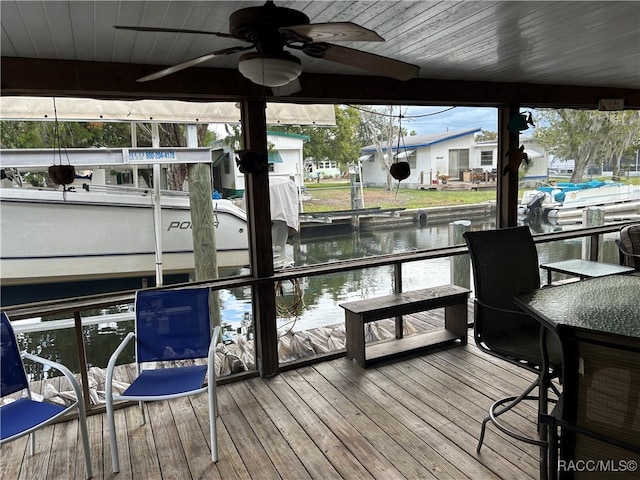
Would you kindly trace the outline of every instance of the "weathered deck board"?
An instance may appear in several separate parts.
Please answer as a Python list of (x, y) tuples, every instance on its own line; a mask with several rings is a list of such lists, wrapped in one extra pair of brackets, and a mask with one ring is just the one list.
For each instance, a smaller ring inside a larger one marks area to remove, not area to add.
[[(481, 422), (490, 404), (498, 397), (519, 392), (534, 378), (528, 372), (480, 352), (471, 339), (468, 345), (380, 364), (365, 370), (342, 358), (285, 372), (270, 379), (255, 378), (218, 387), (218, 431), (219, 463), (210, 462), (208, 409), (206, 395), (146, 405), (147, 423), (143, 426), (138, 405), (115, 411), (121, 471), (117, 476), (112, 473), (109, 440), (105, 415), (90, 415), (88, 422), (95, 479), (123, 480), (172, 479), (352, 479), (538, 479), (538, 448), (515, 441), (490, 426), (481, 455), (475, 453)], [(0, 447), (0, 477), (10, 479), (84, 479), (84, 467), (77, 420), (46, 428), (37, 434), (36, 455), (29, 456), (28, 441), (24, 438)], [(510, 420), (527, 434), (534, 434), (535, 407), (526, 404), (510, 415)], [(430, 312), (412, 318), (420, 327), (441, 325), (443, 313)], [(120, 375), (124, 381), (130, 372), (121, 370)]]

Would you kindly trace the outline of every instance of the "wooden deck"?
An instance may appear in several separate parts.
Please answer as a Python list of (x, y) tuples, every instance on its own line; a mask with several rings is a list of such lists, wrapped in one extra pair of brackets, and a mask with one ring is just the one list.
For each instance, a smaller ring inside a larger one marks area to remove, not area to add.
[[(537, 447), (513, 441), (491, 426), (480, 456), (475, 451), (482, 419), (491, 403), (498, 397), (521, 392), (532, 379), (528, 372), (481, 353), (470, 338), (469, 344), (383, 364), (364, 370), (343, 358), (284, 372), (271, 379), (254, 378), (220, 386), (218, 390), (219, 417), (217, 422), (220, 460), (215, 464), (210, 461), (206, 396), (146, 404), (148, 424), (142, 426), (138, 406), (116, 410), (121, 469), (118, 475), (112, 474), (107, 426), (104, 414), (90, 415), (88, 422), (95, 479), (251, 479), (260, 480), (283, 479), (452, 479), (539, 479)], [(0, 447), (0, 479), (84, 479), (84, 468), (77, 421), (73, 420), (49, 427), (38, 432), (35, 456), (30, 456), (26, 437)], [(524, 405), (511, 415), (509, 420), (530, 435), (534, 434), (535, 405)]]

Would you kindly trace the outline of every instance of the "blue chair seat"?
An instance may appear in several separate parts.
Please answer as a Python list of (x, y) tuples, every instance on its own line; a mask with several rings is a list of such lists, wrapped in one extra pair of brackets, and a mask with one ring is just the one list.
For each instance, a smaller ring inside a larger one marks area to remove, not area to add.
[(49, 420), (65, 411), (66, 407), (46, 402), (39, 402), (26, 398), (22, 398), (2, 406), (1, 436), (2, 440), (9, 438), (21, 433)]
[(207, 365), (195, 366), (157, 369), (153, 370), (143, 370), (131, 385), (123, 392), (122, 396), (139, 397), (168, 396), (188, 392), (203, 388), (204, 380), (207, 370)]
[[(85, 461), (86, 479), (93, 476), (91, 461), (90, 449), (83, 395), (77, 380), (68, 368), (61, 364), (26, 352), (20, 352), (13, 327), (6, 313), (0, 311), (0, 397), (6, 398), (20, 397), (16, 400), (0, 405), (0, 445), (13, 441), (23, 436), (30, 435), (30, 454), (34, 455), (36, 446), (35, 435), (36, 430), (45, 427), (72, 410), (77, 410)], [(71, 386), (75, 395), (75, 400), (69, 405), (59, 405), (45, 401), (41, 402), (33, 400), (26, 371), (24, 366), (23, 359), (40, 364), (51, 371), (56, 370), (64, 376)]]

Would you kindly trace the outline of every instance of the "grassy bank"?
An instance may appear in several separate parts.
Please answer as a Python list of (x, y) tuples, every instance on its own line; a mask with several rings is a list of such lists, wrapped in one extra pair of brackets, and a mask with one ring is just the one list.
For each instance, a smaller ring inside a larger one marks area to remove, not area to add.
[[(396, 190), (388, 191), (384, 188), (364, 187), (364, 207), (397, 208), (413, 209), (440, 206), (479, 203), (496, 199), (496, 190), (484, 191), (434, 191), (404, 188), (400, 188), (396, 195)], [(318, 212), (334, 210), (345, 210), (351, 208), (351, 190), (348, 182), (327, 182), (323, 183), (307, 184), (307, 191), (313, 199), (304, 203), (304, 212)], [(358, 197), (361, 192), (358, 188)]]
[[(384, 188), (370, 187), (364, 187), (364, 207), (397, 208), (415, 209), (442, 206), (480, 203), (491, 200), (496, 200), (496, 190), (478, 191), (433, 191), (408, 188), (400, 188), (396, 195), (396, 190), (388, 191)], [(325, 181), (318, 183), (310, 182), (304, 185), (313, 199), (304, 203), (304, 211), (309, 213), (336, 210), (346, 210), (351, 209), (351, 188), (349, 182), (343, 181)], [(640, 184), (640, 177), (632, 177), (628, 179), (623, 179), (623, 183)], [(554, 181), (567, 182), (566, 178), (553, 179)], [(593, 178), (599, 180), (607, 180), (607, 178)], [(361, 195), (360, 188), (356, 194)]]

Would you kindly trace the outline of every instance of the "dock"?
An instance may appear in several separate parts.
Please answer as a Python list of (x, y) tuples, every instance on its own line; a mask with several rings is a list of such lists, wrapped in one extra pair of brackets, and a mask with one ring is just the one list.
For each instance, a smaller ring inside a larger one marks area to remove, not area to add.
[[(385, 363), (363, 370), (344, 357), (282, 372), (274, 378), (249, 378), (218, 386), (219, 419), (217, 424), (220, 459), (215, 464), (210, 461), (206, 395), (146, 404), (147, 424), (142, 426), (138, 405), (116, 410), (121, 471), (116, 477), (112, 473), (106, 419), (103, 413), (92, 414), (88, 420), (95, 480), (202, 479), (310, 479), (461, 480), (538, 479), (538, 448), (512, 439), (490, 426), (481, 455), (475, 452), (481, 422), (490, 404), (498, 397), (522, 390), (534, 377), (523, 369), (480, 352), (475, 345), (469, 329), (469, 345)], [(81, 448), (77, 449), (78, 423), (73, 420), (51, 426), (38, 432), (35, 455), (29, 456), (27, 436), (0, 447), (0, 477), (9, 479), (84, 480)], [(534, 434), (535, 405), (522, 405), (513, 415), (514, 424), (525, 433)], [(427, 317), (416, 314), (415, 321), (441, 321), (435, 311)]]

